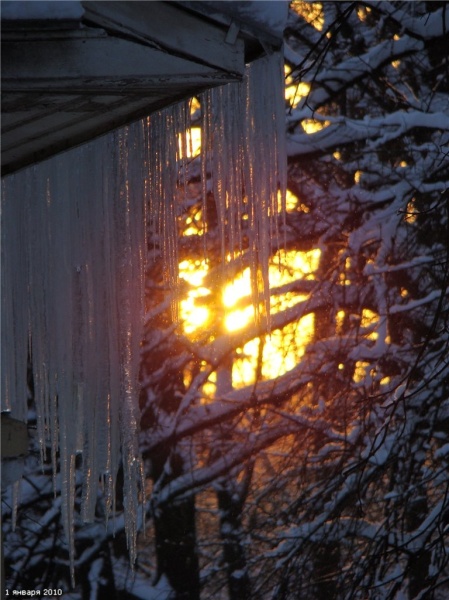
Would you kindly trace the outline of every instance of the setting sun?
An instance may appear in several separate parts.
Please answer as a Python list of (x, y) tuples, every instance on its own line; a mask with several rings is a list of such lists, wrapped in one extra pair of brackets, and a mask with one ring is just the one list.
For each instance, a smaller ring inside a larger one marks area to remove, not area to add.
[[(205, 278), (208, 272), (208, 267), (204, 261), (183, 261), (180, 265), (180, 275), (191, 287), (180, 304), (180, 314), (185, 334), (195, 336), (200, 332), (207, 332), (207, 324), (217, 319), (217, 315), (223, 315), (224, 332), (238, 332), (254, 322), (254, 310), (251, 298), (251, 285), (249, 268), (245, 269), (231, 281), (224, 285), (221, 295), (221, 305), (206, 306), (204, 299), (212, 293), (205, 285)], [(292, 369), (298, 362), (304, 353), (306, 344), (310, 341), (314, 331), (314, 314), (309, 314), (295, 322), (261, 337), (250, 340), (237, 350), (232, 367), (232, 385), (237, 388), (255, 382), (258, 364), (261, 364), (261, 374), (263, 378), (275, 378)], [(292, 251), (279, 252), (275, 254), (269, 269), (270, 286), (273, 292), (270, 302), (273, 315), (307, 299), (307, 295), (295, 293), (287, 289), (281, 293), (274, 293), (279, 289), (298, 279), (314, 279), (314, 273), (318, 267), (321, 252), (317, 249), (308, 252)]]
[(187, 292), (187, 296), (180, 301), (180, 314), (183, 325), (184, 332), (187, 334), (192, 334), (209, 320), (209, 309), (205, 306), (198, 303), (199, 299), (209, 295), (211, 291), (201, 285), (208, 271), (208, 267), (205, 261), (191, 261), (185, 260), (179, 264), (179, 268), (180, 278), (187, 282), (192, 288)]

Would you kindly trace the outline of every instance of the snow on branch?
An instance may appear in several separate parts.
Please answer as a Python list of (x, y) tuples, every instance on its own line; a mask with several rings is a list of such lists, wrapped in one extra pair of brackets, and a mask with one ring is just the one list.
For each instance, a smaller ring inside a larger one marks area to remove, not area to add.
[[(288, 135), (287, 150), (289, 157), (311, 154), (316, 152), (325, 153), (336, 147), (342, 147), (358, 140), (368, 140), (368, 150), (374, 150), (402, 136), (413, 129), (426, 128), (441, 131), (449, 131), (449, 115), (443, 112), (427, 113), (416, 110), (407, 111), (401, 110), (379, 117), (374, 118), (366, 117), (361, 120), (357, 120), (344, 117), (325, 117), (330, 124), (315, 133), (296, 133)], [(312, 110), (305, 108), (300, 111), (294, 111), (290, 120), (300, 120), (310, 118)]]
[(237, 445), (229, 452), (205, 467), (201, 467), (178, 477), (160, 489), (155, 486), (153, 490), (152, 502), (155, 510), (160, 506), (186, 493), (191, 493), (200, 489), (236, 467), (243, 465), (246, 460), (255, 455), (278, 440), (297, 431), (297, 426), (285, 424), (272, 429), (262, 431), (251, 439), (243, 446)]
[(352, 57), (340, 62), (336, 66), (310, 73), (303, 77), (303, 81), (307, 81), (313, 84), (313, 89), (298, 105), (297, 110), (307, 108), (313, 116), (315, 110), (336, 96), (341, 92), (390, 62), (419, 51), (423, 49), (423, 42), (406, 35), (397, 40), (385, 40), (374, 46), (367, 52), (359, 56)]
[(142, 444), (143, 457), (150, 457), (152, 452), (169, 442), (177, 442), (184, 438), (231, 419), (239, 414), (243, 414), (251, 408), (259, 407), (264, 405), (277, 404), (288, 398), (312, 380), (314, 368), (310, 361), (299, 363), (296, 367), (276, 379), (259, 382), (256, 386), (252, 384), (240, 389), (231, 391), (225, 395), (218, 397), (208, 404), (193, 406), (187, 411), (179, 415), (176, 421), (171, 421), (165, 430), (152, 432), (151, 438), (144, 438)]
[(444, 6), (429, 14), (428, 12), (422, 15), (414, 17), (408, 12), (400, 8), (392, 2), (388, 2), (376, 0), (367, 0), (364, 4), (373, 8), (388, 16), (400, 25), (402, 31), (406, 32), (412, 36), (424, 40), (431, 40), (442, 36), (448, 33), (449, 11), (449, 5)]
[[(395, 314), (410, 311), (430, 303), (436, 300), (442, 296), (442, 292), (439, 290), (434, 290), (423, 298), (413, 300), (403, 305), (394, 305), (389, 308), (389, 314)], [(447, 296), (449, 297), (449, 290), (446, 290), (443, 294), (443, 298)]]

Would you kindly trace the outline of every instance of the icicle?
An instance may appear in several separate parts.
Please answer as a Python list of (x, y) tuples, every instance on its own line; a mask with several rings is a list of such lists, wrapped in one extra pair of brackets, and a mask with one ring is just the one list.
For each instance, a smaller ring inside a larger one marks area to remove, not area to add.
[[(94, 517), (98, 480), (106, 479), (107, 514), (113, 502), (113, 494), (120, 458), (128, 470), (125, 494), (135, 502), (127, 504), (131, 515), (127, 519), (132, 556), (135, 537), (132, 521), (141, 478), (139, 470), (127, 465), (139, 463), (137, 437), (138, 378), (144, 291), (145, 226), (146, 218), (144, 206), (146, 167), (141, 161), (147, 133), (140, 123), (125, 132), (112, 134), (4, 180), (2, 184), (2, 310), (4, 367), (7, 375), (3, 380), (2, 398), (17, 418), (26, 419), (26, 377), (28, 342), (31, 338), (36, 410), (42, 459), (48, 442), (51, 446), (55, 492), (60, 485), (63, 502), (63, 519), (72, 568), (74, 564), (73, 528), (75, 481), (75, 458), (82, 450), (84, 472), (82, 514), (87, 521)], [(60, 463), (60, 477), (56, 477), (58, 455)]]
[(14, 482), (12, 486), (12, 531), (16, 531), (15, 530), (17, 523), (17, 518), (18, 508), (20, 500), (21, 481), (20, 479)]
[[(6, 185), (3, 185), (1, 252), (2, 258), (2, 275), (1, 279), (2, 293), (1, 346), (2, 386), (1, 393), (2, 411), (9, 411), (13, 417), (23, 421), (26, 417), (27, 405), (27, 362), (29, 333), (28, 328), (28, 281), (23, 275), (28, 269), (26, 252), (23, 251), (27, 244), (26, 219), (26, 206), (14, 197), (8, 197)], [(14, 178), (19, 194), (23, 195), (26, 185), (20, 178)]]
[[(2, 402), (2, 407), (21, 420), (26, 418), (27, 403), (26, 372), (30, 339), (31, 343), (37, 420), (42, 459), (50, 443), (56, 491), (59, 482), (63, 501), (63, 518), (73, 573), (74, 555), (73, 531), (76, 457), (82, 449), (84, 476), (81, 511), (86, 520), (94, 517), (98, 481), (104, 480), (106, 514), (114, 510), (116, 477), (121, 460), (124, 471), (125, 520), (131, 559), (135, 559), (136, 521), (142, 466), (137, 447), (139, 357), (144, 304), (144, 280), (146, 249), (146, 225), (163, 257), (166, 281), (173, 290), (178, 290), (178, 209), (187, 169), (186, 131), (190, 123), (187, 103), (167, 108), (147, 119), (9, 177), (2, 182)], [(274, 54), (250, 66), (245, 80), (204, 94), (202, 101), (202, 164), (203, 216), (205, 220), (207, 191), (213, 190), (219, 219), (223, 263), (238, 253), (248, 252), (252, 275), (254, 304), (257, 312), (261, 303), (269, 317), (268, 260), (276, 234), (278, 192), (285, 204), (285, 175), (281, 61)], [(61, 469), (59, 480), (56, 476), (58, 449)], [(144, 211), (148, 199), (150, 216)]]
[(177, 307), (176, 294), (179, 286), (178, 269), (178, 222), (179, 204), (178, 199), (180, 188), (185, 190), (187, 169), (187, 149), (186, 132), (188, 128), (190, 111), (187, 103), (181, 103), (153, 114), (150, 121), (150, 166), (149, 170), (150, 186), (149, 194), (150, 198), (150, 215), (154, 240), (158, 243), (162, 256), (164, 268), (164, 278), (171, 290), (175, 291), (175, 300), (172, 307), (173, 317), (177, 321)]
[(201, 100), (201, 177), (202, 199), (202, 217), (204, 225), (203, 248), (204, 260), (207, 261), (207, 238), (208, 228), (207, 224), (208, 220), (207, 202), (208, 190), (208, 177), (207, 177), (211, 151), (211, 146), (210, 142), (211, 138), (210, 133), (212, 127), (211, 124), (211, 119), (210, 96), (204, 93)]
[[(254, 306), (257, 320), (262, 317), (259, 313), (261, 304), (269, 326), (270, 303), (269, 298), (268, 264), (273, 245), (277, 247), (281, 245), (277, 223), (280, 210), (285, 212), (286, 182), (285, 123), (283, 96), (282, 61), (280, 54), (273, 54), (255, 62), (248, 67), (246, 77), (242, 83), (234, 83), (206, 92), (202, 97), (203, 112), (202, 123), (202, 156), (203, 202), (207, 192), (206, 179), (211, 170), (221, 242), (222, 261), (225, 266), (227, 253), (233, 257), (236, 251), (242, 252), (243, 246), (242, 226), (246, 231)], [(214, 162), (210, 168), (210, 156)]]

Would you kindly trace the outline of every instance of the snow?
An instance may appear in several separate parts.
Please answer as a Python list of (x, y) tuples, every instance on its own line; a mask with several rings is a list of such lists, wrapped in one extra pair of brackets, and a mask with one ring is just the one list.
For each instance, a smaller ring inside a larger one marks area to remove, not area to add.
[(244, 2), (232, 2), (233, 9), (244, 19), (252, 20), (280, 37), (282, 36), (287, 20), (289, 2), (281, 0), (247, 0)]
[(211, 12), (211, 14), (222, 13), (230, 16), (234, 22), (240, 23), (245, 26), (249, 24), (260, 28), (281, 39), (287, 20), (289, 2), (284, 0), (248, 0), (218, 1), (214, 0), (212, 1), (202, 1), (201, 5), (206, 6)]
[(23, 0), (12, 0), (14, 1), (3, 0), (1, 3), (1, 15), (3, 20), (80, 20), (84, 13), (81, 1), (69, 0), (37, 0), (33, 1)]
[(449, 295), (449, 290), (445, 293), (438, 290), (434, 290), (424, 297), (419, 299), (413, 300), (409, 302), (404, 305), (392, 305), (389, 310), (391, 314), (395, 314), (412, 310), (416, 308), (430, 303), (438, 299)]
[(436, 450), (434, 454), (435, 458), (443, 458), (449, 455), (449, 443), (446, 443), (440, 448)]
[(445, 25), (449, 19), (449, 6), (443, 7), (432, 13), (416, 17), (412, 17), (409, 13), (395, 6), (391, 3), (379, 2), (379, 0), (368, 0), (367, 5), (375, 7), (382, 5), (382, 10), (389, 14), (390, 17), (400, 24), (402, 29), (416, 36), (427, 40), (436, 38), (444, 35), (447, 31)]
[(154, 586), (150, 586), (147, 579), (141, 578), (137, 575), (131, 589), (133, 596), (142, 600), (172, 600), (174, 592), (164, 574)]
[[(322, 68), (318, 71), (310, 70), (304, 80), (315, 84), (316, 88), (298, 104), (297, 110), (301, 110), (306, 107), (313, 114), (314, 110), (326, 102), (339, 92), (346, 88), (355, 81), (361, 79), (387, 62), (401, 57), (405, 54), (417, 51), (423, 48), (423, 42), (412, 37), (405, 35), (397, 40), (386, 40), (374, 46), (367, 52), (359, 56), (351, 57), (341, 62), (336, 67)], [(323, 87), (319, 87), (320, 83), (324, 83)]]
[(304, 107), (303, 109), (293, 111), (289, 120), (307, 119), (312, 117), (317, 121), (327, 120), (330, 124), (315, 133), (295, 133), (289, 135), (287, 149), (289, 156), (296, 156), (310, 153), (311, 149), (320, 152), (324, 152), (341, 145), (352, 143), (356, 140), (370, 140), (368, 144), (369, 150), (374, 150), (402, 136), (407, 132), (415, 128), (431, 128), (441, 131), (449, 131), (449, 117), (446, 113), (440, 112), (428, 114), (418, 110), (398, 111), (389, 114), (383, 117), (365, 118), (358, 120), (348, 118), (327, 116), (323, 117), (313, 113), (312, 107)]

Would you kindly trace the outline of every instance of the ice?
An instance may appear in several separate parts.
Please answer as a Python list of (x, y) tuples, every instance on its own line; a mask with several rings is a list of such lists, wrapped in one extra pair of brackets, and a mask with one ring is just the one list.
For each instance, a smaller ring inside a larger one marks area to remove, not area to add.
[[(38, 433), (42, 458), (50, 445), (55, 489), (61, 489), (63, 519), (73, 577), (74, 547), (75, 461), (82, 457), (83, 481), (81, 515), (88, 522), (94, 518), (99, 481), (103, 482), (107, 518), (114, 509), (117, 472), (123, 466), (126, 535), (132, 562), (136, 555), (137, 518), (142, 469), (138, 445), (138, 406), (140, 345), (143, 328), (145, 263), (147, 256), (147, 236), (163, 257), (165, 279), (175, 293), (178, 288), (178, 217), (188, 169), (186, 132), (190, 124), (189, 102), (181, 102), (139, 122), (3, 179), (2, 187), (2, 409), (25, 421), (27, 409), (27, 366), (29, 354), (32, 362)], [(248, 247), (253, 283), (254, 305), (261, 315), (269, 317), (268, 262), (272, 244), (277, 244), (278, 197), (285, 198), (286, 179), (282, 63), (279, 55), (273, 54), (250, 65), (243, 81), (207, 93), (202, 97), (202, 150), (201, 167), (203, 195), (212, 189), (220, 218), (223, 262)]]
[[(2, 234), (1, 239), (2, 261), (2, 275), (1, 282), (2, 288), (3, 314), (1, 326), (3, 336), (1, 361), (2, 367), (2, 411), (12, 411), (12, 416), (20, 420), (24, 420), (27, 408), (26, 404), (27, 394), (26, 382), (28, 343), (28, 310), (25, 302), (17, 302), (16, 298), (27, 298), (27, 281), (20, 275), (27, 270), (27, 257), (20, 249), (27, 242), (26, 231), (26, 207), (19, 203), (9, 203), (2, 206)], [(27, 183), (16, 180), (21, 194)], [(3, 186), (3, 195), (7, 191)], [(8, 360), (12, 355), (15, 360)]]
[[(138, 462), (136, 414), (141, 327), (143, 316), (145, 230), (143, 138), (145, 125), (137, 124), (116, 134), (112, 134), (4, 180), (2, 206), (3, 331), (2, 346), (5, 375), (2, 381), (2, 398), (14, 417), (25, 420), (28, 342), (30, 338), (39, 437), (43, 457), (46, 444), (50, 442), (56, 488), (61, 487), (63, 521), (71, 556), (72, 574), (74, 561), (73, 522), (75, 483), (75, 456), (82, 451), (84, 472), (82, 514), (86, 520), (93, 520), (99, 479), (106, 478), (110, 502), (120, 461), (126, 464)], [(127, 476), (124, 494), (135, 499), (140, 472), (137, 468)], [(55, 477), (60, 462), (60, 481)]]
[[(223, 266), (243, 249), (245, 236), (248, 244), (248, 261), (251, 267), (253, 300), (257, 318), (269, 318), (268, 261), (273, 245), (281, 245), (277, 228), (279, 198), (281, 207), (285, 209), (286, 177), (285, 116), (283, 96), (283, 68), (280, 53), (273, 53), (249, 65), (243, 82), (232, 83), (205, 92), (201, 97), (201, 168), (203, 211), (206, 212), (206, 198), (209, 190), (213, 192), (217, 215), (221, 247), (221, 259)], [(153, 241), (159, 248), (163, 258), (166, 284), (176, 293), (178, 287), (178, 253), (177, 249), (179, 206), (179, 195), (185, 186), (187, 145), (185, 133), (190, 124), (189, 103), (182, 103), (157, 112), (151, 116), (149, 187), (151, 231)]]
[[(268, 261), (273, 244), (280, 244), (277, 233), (278, 199), (280, 195), (282, 208), (285, 208), (286, 179), (285, 128), (285, 117), (282, 92), (283, 86), (281, 57), (275, 53), (249, 65), (244, 82), (231, 84), (206, 92), (202, 98), (203, 106), (210, 110), (212, 118), (203, 117), (202, 144), (202, 160), (203, 196), (206, 192), (205, 181), (210, 163), (213, 165), (212, 186), (220, 230), (222, 262), (224, 266), (227, 258), (242, 250), (243, 235), (247, 235), (253, 299), (257, 320), (263, 315), (269, 320)], [(246, 218), (246, 230), (241, 230)]]

